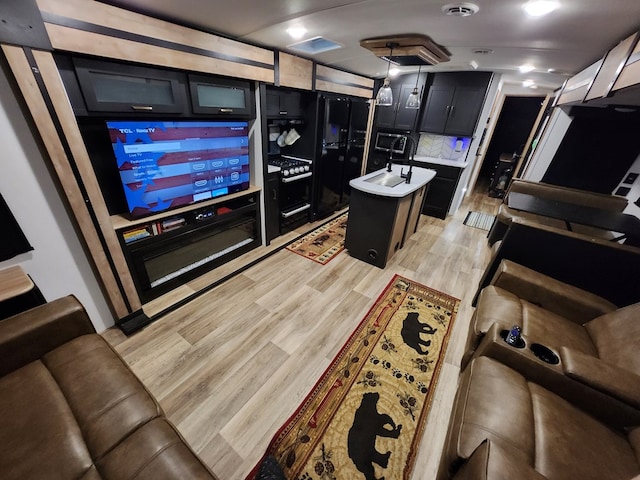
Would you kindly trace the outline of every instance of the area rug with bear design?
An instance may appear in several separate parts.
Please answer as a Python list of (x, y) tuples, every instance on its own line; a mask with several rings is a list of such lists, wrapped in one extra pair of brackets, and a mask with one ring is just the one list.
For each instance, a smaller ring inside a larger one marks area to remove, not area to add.
[(406, 479), (410, 477), (418, 446), (429, 410), (452, 327), (460, 300), (400, 276), (395, 275), (299, 408), (275, 436), (268, 447), (265, 457), (275, 457), (288, 480), (385, 479)]
[(321, 264), (325, 264), (337, 256), (344, 248), (345, 237), (348, 217), (348, 213), (344, 213), (324, 224), (297, 240), (288, 245), (286, 249)]

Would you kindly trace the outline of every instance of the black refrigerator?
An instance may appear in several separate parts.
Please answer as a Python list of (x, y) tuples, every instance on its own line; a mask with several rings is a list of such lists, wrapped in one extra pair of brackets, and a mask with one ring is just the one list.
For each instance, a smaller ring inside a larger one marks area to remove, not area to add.
[(318, 105), (318, 115), (319, 135), (314, 163), (312, 211), (314, 220), (326, 217), (348, 205), (350, 194), (349, 181), (361, 175), (364, 148), (369, 110), (369, 103), (363, 99), (324, 95), (320, 95)]

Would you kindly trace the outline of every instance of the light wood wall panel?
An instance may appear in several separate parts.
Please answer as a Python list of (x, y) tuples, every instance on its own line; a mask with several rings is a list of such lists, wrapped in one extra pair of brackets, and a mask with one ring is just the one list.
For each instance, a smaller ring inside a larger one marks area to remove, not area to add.
[(317, 65), (316, 70), (316, 89), (322, 91), (357, 96), (367, 98), (372, 98), (373, 92), (374, 80), (364, 77), (346, 72), (322, 65)]
[(615, 91), (627, 87), (640, 84), (640, 41), (638, 43), (632, 52), (626, 64), (616, 82), (612, 90)]
[[(34, 51), (34, 56), (61, 126), (77, 167), (79, 171), (101, 232), (107, 246), (108, 252), (116, 269), (129, 303), (134, 311), (141, 308), (141, 302), (137, 292), (118, 239), (116, 235), (97, 179), (72, 109), (52, 55), (48, 52)], [(110, 268), (108, 264), (98, 267), (101, 272), (105, 269)], [(95, 245), (92, 251), (103, 246)]]
[(279, 58), (278, 67), (279, 85), (285, 87), (289, 87), (307, 90), (313, 90), (313, 61), (282, 52), (279, 52)]
[[(269, 50), (153, 18), (101, 3), (88, 0), (38, 0), (52, 44), (57, 49), (130, 61), (274, 83), (274, 53)], [(191, 53), (166, 45), (159, 46), (164, 41), (196, 51), (201, 49), (203, 54)]]
[(112, 305), (117, 316), (121, 318), (129, 313), (114, 276), (86, 205), (80, 187), (76, 181), (64, 148), (40, 90), (35, 79), (34, 74), (22, 48), (3, 44), (2, 49), (33, 118), (36, 120), (36, 125), (55, 171), (65, 192), (67, 199), (85, 239), (86, 244), (91, 253)]
[(46, 28), (55, 49), (64, 50), (114, 59), (143, 63), (158, 66), (243, 78), (273, 83), (274, 79), (274, 70), (243, 64), (175, 50), (171, 49), (74, 29), (57, 25), (46, 24)]

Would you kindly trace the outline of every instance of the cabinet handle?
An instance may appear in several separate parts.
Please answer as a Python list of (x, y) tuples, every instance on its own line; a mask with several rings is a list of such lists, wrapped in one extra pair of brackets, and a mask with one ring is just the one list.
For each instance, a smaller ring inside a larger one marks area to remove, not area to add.
[(272, 200), (277, 200), (277, 193), (278, 193), (277, 189), (272, 189)]
[(454, 114), (455, 104), (454, 106), (453, 104), (450, 108), (450, 113), (449, 113), (452, 117)]
[(452, 106), (448, 105), (446, 107), (446, 115), (448, 116), (450, 112), (451, 107)]
[(220, 113), (232, 113), (233, 111), (233, 109), (231, 108), (220, 108)]
[(279, 114), (282, 115), (287, 115), (288, 113), (288, 111), (279, 111)]
[(132, 105), (131, 108), (136, 111), (151, 111), (153, 110), (153, 106), (134, 105)]

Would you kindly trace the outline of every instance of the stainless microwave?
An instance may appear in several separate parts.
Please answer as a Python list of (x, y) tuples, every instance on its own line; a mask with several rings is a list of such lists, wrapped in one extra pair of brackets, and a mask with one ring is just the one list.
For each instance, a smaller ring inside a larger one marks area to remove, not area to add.
[(396, 153), (401, 155), (405, 153), (406, 142), (407, 140), (405, 135), (390, 133), (378, 132), (376, 138), (375, 145), (375, 149), (381, 151)]

